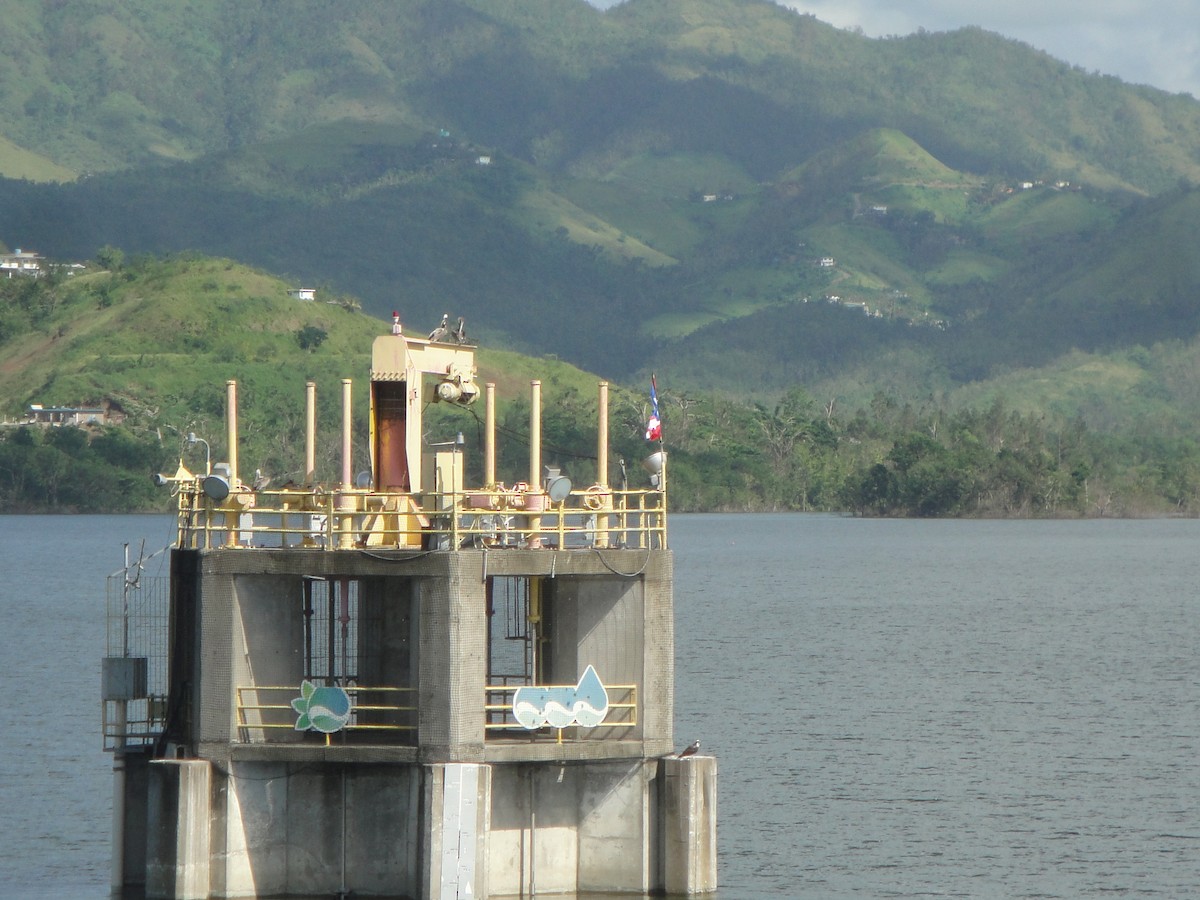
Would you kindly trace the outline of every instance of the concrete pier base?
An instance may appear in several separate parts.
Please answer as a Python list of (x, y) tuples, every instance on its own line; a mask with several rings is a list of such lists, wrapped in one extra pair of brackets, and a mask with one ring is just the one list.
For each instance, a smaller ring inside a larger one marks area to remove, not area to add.
[[(169, 715), (159, 748), (126, 754), (122, 785), (121, 881), (150, 900), (233, 900), (250, 897), (408, 897), (417, 900), (494, 900), (594, 893), (608, 896), (701, 895), (717, 889), (715, 758), (673, 758), (673, 632), (670, 553), (662, 550), (534, 550), (361, 553), (292, 549), (177, 551), (172, 564)], [(609, 718), (598, 724), (526, 731), (514, 718), (512, 684), (577, 685), (586, 669), (603, 674)], [(295, 729), (306, 682), (343, 680), (342, 669), (353, 672), (354, 716), (341, 731), (326, 735)], [(150, 760), (155, 751), (188, 758)]]
[(717, 887), (716, 798), (717, 766), (715, 757), (693, 756), (680, 759), (668, 758), (663, 760), (663, 786), (662, 813), (664, 868), (664, 889), (669, 894), (701, 894), (715, 891)]
[(488, 851), (490, 822), (491, 766), (475, 764), (439, 764), (427, 767), (424, 791), (424, 808), (427, 821), (423, 824), (422, 839), (426, 844), (422, 854), (425, 861), (424, 896), (432, 900), (483, 900), (488, 897)]
[(148, 805), (152, 811), (149, 819), (156, 826), (148, 830), (146, 861), (146, 897), (150, 900), (207, 900), (210, 894), (211, 818), (211, 764), (206, 760), (156, 760), (149, 766)]
[(489, 838), (490, 897), (500, 900), (593, 892), (643, 896), (656, 890), (653, 844), (657, 824), (653, 817), (658, 761), (635, 760), (621, 761), (605, 760), (556, 764), (513, 764), (493, 766), (492, 820)]

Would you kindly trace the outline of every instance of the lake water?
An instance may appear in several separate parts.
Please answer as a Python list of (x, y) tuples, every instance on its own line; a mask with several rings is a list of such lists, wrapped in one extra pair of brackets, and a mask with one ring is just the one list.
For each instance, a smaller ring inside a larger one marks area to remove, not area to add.
[[(1200, 526), (1196, 520), (1048, 522), (863, 520), (828, 516), (679, 516), (671, 518), (671, 542), (676, 554), (677, 681), (676, 736), (680, 746), (698, 737), (719, 760), (720, 900), (849, 897), (963, 897), (1200, 896)], [(0, 591), (8, 620), (0, 650), (8, 700), (0, 705), (0, 837), (0, 894), (7, 898), (106, 898), (109, 878), (111, 762), (99, 738), (99, 669), (104, 650), (104, 576), (120, 567), (122, 541), (164, 546), (172, 525), (167, 517), (0, 517), (0, 565), (9, 579)]]

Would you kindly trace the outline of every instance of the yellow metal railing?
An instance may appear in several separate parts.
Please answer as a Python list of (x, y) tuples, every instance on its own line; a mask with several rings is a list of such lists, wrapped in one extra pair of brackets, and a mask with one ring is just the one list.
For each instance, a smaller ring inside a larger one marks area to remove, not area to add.
[(165, 729), (167, 698), (161, 695), (152, 695), (148, 697), (127, 701), (102, 700), (102, 731), (105, 751), (154, 743)]
[[(573, 725), (565, 729), (557, 729), (550, 725), (531, 731), (517, 721), (512, 711), (513, 696), (523, 685), (485, 685), (485, 733), (490, 737), (514, 736), (518, 734), (555, 739), (561, 743), (564, 739), (564, 731), (572, 734), (566, 740), (582, 740), (587, 738), (589, 732), (610, 728), (626, 730), (636, 728), (638, 721), (637, 685), (631, 684), (605, 685), (609, 700), (607, 716), (603, 722), (590, 730)], [(547, 687), (572, 688), (576, 685), (552, 686)]]
[[(401, 687), (375, 687), (352, 685), (343, 688), (351, 699), (351, 719), (343, 730), (350, 733), (381, 732), (394, 734), (402, 744), (415, 742), (417, 706), (403, 701), (415, 699), (416, 689)], [(236, 686), (238, 740), (243, 743), (272, 743), (271, 733), (294, 733), (297, 714), (290, 702), (301, 694), (297, 685), (285, 686)], [(284, 740), (282, 734), (274, 740)]]
[(205, 495), (198, 481), (181, 483), (178, 495), (178, 542), (181, 547), (199, 549), (226, 547), (309, 547), (329, 550), (371, 548), (467, 549), (476, 548), (666, 548), (666, 495), (656, 490), (613, 491), (604, 487), (573, 492), (562, 502), (553, 503), (545, 493), (518, 488), (417, 494), (353, 490), (298, 489), (234, 491), (218, 503)]

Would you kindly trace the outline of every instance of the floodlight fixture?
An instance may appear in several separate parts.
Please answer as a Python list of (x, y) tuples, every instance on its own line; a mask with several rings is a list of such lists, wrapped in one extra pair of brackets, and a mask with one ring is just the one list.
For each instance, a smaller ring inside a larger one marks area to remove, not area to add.
[(189, 446), (193, 446), (198, 443), (203, 443), (206, 455), (206, 463), (205, 472), (206, 476), (211, 474), (211, 454), (208, 442), (204, 439), (199, 437), (193, 432), (189, 432), (185, 438)]

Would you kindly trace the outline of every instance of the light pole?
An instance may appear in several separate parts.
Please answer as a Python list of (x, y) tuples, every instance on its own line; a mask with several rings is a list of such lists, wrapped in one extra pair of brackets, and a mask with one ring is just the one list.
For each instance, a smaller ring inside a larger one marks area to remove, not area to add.
[(206, 455), (206, 462), (205, 475), (211, 475), (211, 457), (210, 448), (208, 442), (202, 438), (200, 438), (193, 432), (189, 432), (185, 438), (189, 446), (193, 446), (198, 443), (203, 443)]

